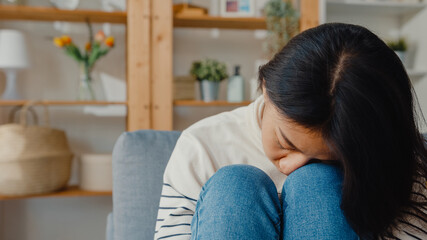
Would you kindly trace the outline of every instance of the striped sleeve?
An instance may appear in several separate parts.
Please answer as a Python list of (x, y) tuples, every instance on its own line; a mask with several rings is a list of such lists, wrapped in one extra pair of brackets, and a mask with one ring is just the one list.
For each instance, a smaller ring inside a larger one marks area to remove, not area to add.
[(156, 240), (167, 239), (190, 239), (191, 235), (191, 221), (194, 213), (197, 200), (183, 195), (179, 193), (168, 183), (164, 183), (163, 186), (161, 198), (159, 206), (158, 215), (156, 225), (155, 238)]
[(202, 143), (192, 135), (184, 131), (178, 140), (167, 166), (164, 174), (162, 191), (159, 206), (154, 239), (159, 240), (165, 239), (170, 240), (189, 240), (191, 237), (191, 223), (201, 189), (204, 184), (215, 171), (210, 161), (210, 157)]

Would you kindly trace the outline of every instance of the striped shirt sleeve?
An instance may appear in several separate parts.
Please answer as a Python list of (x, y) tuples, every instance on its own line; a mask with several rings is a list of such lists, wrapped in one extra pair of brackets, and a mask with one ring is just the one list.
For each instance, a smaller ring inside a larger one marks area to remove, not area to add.
[(191, 237), (191, 223), (201, 189), (204, 184), (215, 171), (210, 162), (210, 156), (207, 154), (206, 147), (203, 147), (201, 142), (188, 132), (184, 131), (178, 140), (167, 166), (164, 174), (162, 191), (159, 206), (154, 239), (159, 240), (165, 239), (170, 240), (189, 240)]
[(164, 183), (163, 186), (156, 225), (155, 238), (156, 240), (167, 239), (190, 239), (191, 235), (191, 223), (197, 201), (197, 200), (183, 195), (179, 193), (168, 183)]

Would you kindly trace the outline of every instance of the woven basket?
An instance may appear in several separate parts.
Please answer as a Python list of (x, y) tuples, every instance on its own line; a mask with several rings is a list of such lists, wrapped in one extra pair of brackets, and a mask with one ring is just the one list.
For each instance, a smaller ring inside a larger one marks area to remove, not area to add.
[[(21, 111), (19, 124), (11, 123), (0, 126), (0, 194), (7, 196), (16, 196), (47, 193), (63, 188), (67, 183), (70, 177), (71, 163), (73, 155), (69, 148), (65, 132), (60, 130), (50, 128), (47, 108), (45, 105), (45, 116), (46, 126), (38, 126), (36, 117), (33, 117), (37, 125), (28, 126), (26, 122), (27, 117), (27, 113), (32, 105), (38, 102), (30, 101), (22, 107)], [(12, 111), (13, 116), (16, 111)]]

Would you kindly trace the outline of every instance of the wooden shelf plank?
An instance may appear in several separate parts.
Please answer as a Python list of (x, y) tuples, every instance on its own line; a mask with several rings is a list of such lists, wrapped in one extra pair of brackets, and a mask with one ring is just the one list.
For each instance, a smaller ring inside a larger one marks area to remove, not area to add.
[(88, 20), (93, 23), (105, 23), (103, 22), (122, 24), (126, 24), (127, 20), (127, 16), (126, 12), (110, 12), (91, 10), (62, 10), (51, 7), (43, 7), (21, 6), (6, 6), (0, 5), (0, 20), (22, 20), (45, 21), (56, 21), (79, 22), (84, 22)]
[(251, 102), (252, 101), (236, 102), (218, 101), (208, 102), (192, 100), (175, 100), (174, 102), (174, 106), (195, 106), (199, 107), (210, 106), (222, 106), (226, 107), (239, 106), (245, 106), (250, 104)]
[[(37, 105), (51, 105), (49, 106), (56, 105), (74, 106), (99, 105), (127, 105), (127, 103), (125, 102), (116, 102), (96, 101), (52, 101), (48, 100), (46, 101), (41, 101), (36, 104)], [(29, 101), (27, 100), (0, 100), (0, 106), (18, 106), (23, 105)]]
[[(127, 12), (109, 12), (94, 10), (62, 10), (51, 7), (16, 6), (4, 6), (0, 5), (0, 20), (22, 20), (45, 21), (57, 21), (80, 22), (84, 22), (88, 19), (91, 23), (101, 23), (105, 22), (121, 24), (127, 24)], [(234, 29), (245, 29), (249, 30), (260, 29), (266, 29), (265, 19), (261, 18), (230, 18), (211, 16), (204, 16), (200, 17), (174, 17), (174, 27), (195, 28), (211, 28)]]
[(193, 28), (211, 28), (232, 29), (243, 29), (247, 30), (262, 29), (266, 29), (266, 23), (264, 18), (231, 18), (208, 16), (204, 16), (200, 17), (174, 17), (174, 24), (173, 22), (174, 27)]
[(410, 79), (413, 83), (420, 81), (427, 73), (427, 71), (424, 69), (406, 69), (407, 73)]
[(406, 69), (407, 73), (409, 76), (410, 77), (422, 77), (427, 74), (427, 70), (423, 69)]
[(79, 197), (100, 196), (112, 196), (112, 192), (99, 192), (87, 191), (79, 189), (78, 186), (69, 186), (64, 189), (54, 192), (46, 194), (29, 195), (25, 196), (1, 196), (0, 194), (0, 200), (13, 200), (20, 199), (39, 198), (60, 197)]

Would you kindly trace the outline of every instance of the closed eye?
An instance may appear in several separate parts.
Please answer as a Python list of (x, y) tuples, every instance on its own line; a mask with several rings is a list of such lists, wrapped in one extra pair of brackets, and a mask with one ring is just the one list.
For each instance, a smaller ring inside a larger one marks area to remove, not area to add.
[(281, 145), (278, 139), (276, 139), (277, 145), (278, 145), (280, 149), (290, 151), (295, 151), (295, 149), (291, 148), (286, 148)]

